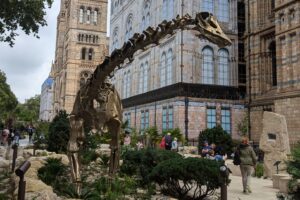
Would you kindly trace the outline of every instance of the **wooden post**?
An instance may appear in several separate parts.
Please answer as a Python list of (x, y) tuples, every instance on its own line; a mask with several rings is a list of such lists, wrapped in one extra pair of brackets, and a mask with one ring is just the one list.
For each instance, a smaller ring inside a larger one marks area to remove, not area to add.
[(15, 172), (17, 176), (19, 176), (20, 179), (19, 182), (18, 196), (18, 200), (25, 200), (26, 181), (24, 181), (24, 176), (28, 169), (30, 168), (31, 164), (29, 161), (25, 161)]

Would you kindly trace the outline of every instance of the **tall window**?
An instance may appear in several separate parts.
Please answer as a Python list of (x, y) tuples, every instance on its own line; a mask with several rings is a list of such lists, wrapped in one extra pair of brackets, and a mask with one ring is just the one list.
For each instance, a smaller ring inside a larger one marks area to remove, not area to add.
[(86, 22), (88, 24), (90, 24), (91, 16), (91, 12), (90, 7), (87, 11)]
[(167, 107), (163, 107), (162, 116), (162, 129), (164, 130), (173, 129), (173, 106), (165, 106)]
[(142, 25), (142, 31), (146, 29), (149, 25), (150, 27), (150, 12), (151, 0), (146, 0), (145, 2), (144, 0), (143, 10)]
[(218, 77), (219, 85), (229, 85), (229, 54), (227, 50), (225, 49), (220, 49), (218, 53), (219, 60), (218, 67)]
[(112, 51), (117, 48), (118, 48), (119, 44), (117, 43), (119, 43), (118, 38), (118, 27), (116, 27), (113, 32), (113, 40), (112, 47)]
[(124, 73), (123, 86), (123, 98), (127, 98), (130, 97), (131, 87), (131, 77), (130, 70)]
[[(204, 12), (214, 13), (214, 0), (202, 0), (201, 3), (201, 11)], [(220, 0), (223, 1), (225, 0)]]
[(94, 10), (93, 14), (94, 12), (93, 19), (93, 23), (96, 24), (97, 24), (98, 18), (98, 10)]
[(214, 108), (207, 108), (207, 128), (214, 128), (216, 125), (216, 109)]
[(222, 108), (221, 113), (221, 125), (224, 130), (228, 133), (230, 134), (231, 132), (231, 116), (230, 109), (228, 108)]
[(139, 94), (144, 93), (148, 91), (148, 71), (149, 69), (148, 62), (144, 62), (146, 63), (142, 63), (140, 67), (139, 80)]
[(81, 59), (84, 60), (85, 60), (86, 54), (86, 48), (82, 48), (81, 53)]
[(133, 32), (132, 22), (133, 20), (133, 15), (131, 14), (127, 17), (126, 26), (125, 41), (130, 40), (128, 39), (132, 36)]
[(272, 71), (272, 85), (275, 86), (277, 85), (277, 72), (276, 57), (276, 45), (275, 41), (274, 41), (270, 43), (269, 50), (271, 55)]
[(172, 80), (173, 64), (173, 54), (172, 49), (169, 49), (167, 53), (163, 52), (161, 59), (160, 79), (160, 83), (161, 87), (172, 84)]
[(202, 82), (205, 84), (213, 84), (214, 82), (214, 71), (213, 54), (213, 50), (209, 47), (205, 47), (202, 51), (202, 60), (203, 58), (202, 67)]
[(79, 15), (79, 22), (82, 23), (83, 23), (83, 21), (84, 9), (82, 8), (80, 8)]
[(93, 53), (94, 53), (92, 48), (90, 48), (88, 54), (88, 60), (92, 60), (93, 58)]
[(149, 110), (142, 110), (141, 112), (141, 116), (140, 120), (141, 118), (140, 124), (141, 128), (140, 128), (142, 131), (148, 128), (149, 128)]
[(218, 20), (224, 22), (229, 22), (229, 1), (227, 0), (218, 0)]
[(162, 20), (171, 20), (173, 18), (174, 14), (174, 0), (163, 0), (162, 15)]
[(124, 114), (124, 118), (125, 122), (124, 120), (125, 123), (127, 120), (128, 126), (129, 128), (131, 125), (131, 113), (129, 112)]

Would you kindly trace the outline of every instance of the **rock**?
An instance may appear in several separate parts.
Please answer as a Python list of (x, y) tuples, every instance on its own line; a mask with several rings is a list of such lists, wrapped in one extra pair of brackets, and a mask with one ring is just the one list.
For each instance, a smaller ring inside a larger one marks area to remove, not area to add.
[(25, 178), (26, 182), (26, 192), (33, 192), (48, 191), (53, 192), (53, 191), (52, 187), (47, 185), (43, 182), (40, 180), (27, 177)]
[(22, 163), (23, 165), (23, 163), (25, 160), (26, 159), (22, 156), (18, 156), (16, 159), (16, 165), (17, 167), (21, 165)]
[(280, 161), (279, 168), (279, 173), (286, 173), (285, 171), (286, 169), (285, 162), (287, 159), (287, 154), (290, 154), (290, 150), (289, 139), (285, 117), (276, 113), (270, 112), (264, 112), (263, 117), (263, 132), (260, 138), (260, 142), (259, 147), (264, 153), (264, 176), (267, 177), (272, 178), (273, 175), (277, 173), (274, 164), (276, 161)]
[(40, 200), (59, 200), (63, 199), (59, 197), (54, 193), (50, 191), (44, 190), (43, 191), (35, 192), (26, 193), (25, 199), (28, 200), (33, 200), (31, 199)]
[(179, 153), (182, 154), (198, 154), (198, 148), (194, 146), (182, 146), (184, 147), (179, 147)]
[(6, 147), (2, 146), (0, 146), (0, 157), (4, 158), (6, 154)]
[(201, 158), (201, 156), (200, 155), (190, 154), (184, 154), (182, 155), (186, 158), (190, 157), (195, 158)]
[(37, 173), (39, 168), (40, 169), (46, 162), (44, 162), (46, 161), (40, 158), (35, 157), (31, 157), (30, 159), (29, 157), (30, 164), (31, 162), (31, 167), (30, 167), (25, 175), (25, 177), (36, 179), (38, 179)]
[(23, 152), (23, 156), (26, 160), (27, 159), (32, 156), (33, 156), (33, 149), (24, 149)]
[(110, 156), (111, 151), (110, 146), (109, 144), (101, 144), (95, 151), (95, 153), (99, 156), (105, 155)]
[(0, 168), (4, 168), (4, 169), (8, 168), (10, 163), (9, 160), (7, 160), (2, 157), (0, 157)]

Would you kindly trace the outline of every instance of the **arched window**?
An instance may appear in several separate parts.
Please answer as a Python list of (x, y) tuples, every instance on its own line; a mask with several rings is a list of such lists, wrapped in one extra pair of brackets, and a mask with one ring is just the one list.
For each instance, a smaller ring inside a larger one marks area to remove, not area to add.
[(169, 49), (168, 53), (167, 54), (166, 70), (166, 85), (168, 85), (172, 84), (172, 74), (173, 60), (172, 62), (173, 54), (172, 49)]
[(84, 60), (85, 60), (86, 56), (86, 48), (82, 48), (81, 53), (81, 59)]
[(162, 15), (162, 20), (171, 20), (173, 18), (174, 14), (174, 0), (163, 0)]
[(160, 86), (163, 87), (166, 85), (166, 54), (164, 51), (161, 57), (160, 70)]
[(97, 42), (96, 41), (95, 39), (96, 39), (95, 35), (93, 35), (93, 43)]
[(144, 62), (146, 63), (142, 63), (140, 67), (139, 78), (139, 94), (144, 93), (148, 91), (148, 62)]
[(93, 23), (96, 24), (97, 24), (98, 18), (98, 11), (96, 8), (93, 13)]
[(94, 53), (92, 48), (90, 48), (88, 54), (88, 60), (92, 60), (93, 58), (93, 53)]
[(82, 6), (79, 11), (79, 22), (82, 23), (83, 23), (84, 12), (84, 8)]
[[(201, 11), (204, 12), (214, 13), (214, 1), (212, 0), (202, 0), (201, 3)], [(223, 1), (225, 0), (220, 0)]]
[(218, 0), (218, 20), (224, 22), (229, 22), (229, 1), (227, 0)]
[(89, 24), (90, 24), (91, 18), (91, 10), (89, 7), (87, 10), (86, 23)]
[(123, 98), (127, 98), (130, 97), (131, 87), (131, 77), (130, 70), (128, 70), (128, 71), (124, 73), (123, 82)]
[(90, 34), (89, 36), (89, 43), (91, 43), (91, 40), (92, 36)]
[(112, 51), (117, 48), (118, 48), (119, 44), (118, 37), (118, 27), (116, 27), (113, 32), (113, 40), (112, 47)]
[(143, 9), (142, 25), (142, 31), (146, 29), (146, 28), (150, 26), (150, 12), (151, 0), (144, 0)]
[(78, 41), (82, 40), (81, 39), (81, 34), (78, 34)]
[(125, 41), (126, 41), (132, 36), (133, 30), (132, 23), (133, 19), (133, 15), (131, 13), (127, 18), (126, 24), (126, 28)]
[(208, 47), (205, 47), (202, 51), (202, 83), (207, 84), (213, 84), (214, 82), (214, 69), (213, 56), (213, 52), (212, 48)]
[(272, 41), (269, 46), (270, 55), (271, 55), (272, 71), (272, 84), (273, 86), (277, 86), (277, 71), (276, 56), (276, 45), (275, 41)]
[(219, 57), (218, 64), (218, 81), (219, 85), (229, 85), (229, 54), (227, 50), (225, 49), (220, 49), (218, 53), (218, 59)]

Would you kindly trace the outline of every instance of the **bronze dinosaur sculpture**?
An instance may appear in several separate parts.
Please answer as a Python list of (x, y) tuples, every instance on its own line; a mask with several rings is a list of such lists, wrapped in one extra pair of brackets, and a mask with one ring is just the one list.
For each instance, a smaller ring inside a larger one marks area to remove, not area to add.
[(177, 16), (177, 18), (170, 21), (164, 21), (159, 24), (157, 28), (148, 27), (142, 34), (136, 33), (120, 49), (116, 49), (112, 52), (110, 57), (106, 57), (102, 64), (98, 65), (89, 81), (81, 87), (77, 94), (73, 109), (70, 115), (70, 124), (71, 128), (70, 137), (68, 145), (68, 154), (72, 171), (72, 177), (77, 186), (77, 192), (80, 193), (81, 180), (80, 163), (78, 154), (81, 146), (85, 140), (85, 136), (83, 128), (84, 123), (98, 130), (104, 130), (106, 127), (112, 136), (112, 140), (110, 145), (111, 151), (109, 174), (112, 175), (116, 173), (119, 165), (119, 137), (121, 129), (122, 117), (122, 106), (120, 98), (116, 90), (113, 85), (109, 83), (108, 78), (112, 76), (115, 69), (120, 69), (126, 60), (132, 61), (135, 53), (140, 50), (143, 51), (153, 45), (158, 45), (161, 39), (176, 33), (176, 30), (193, 30), (197, 37), (206, 39), (222, 47), (232, 44), (230, 39), (224, 34), (216, 20), (212, 15), (206, 12), (202, 12), (197, 14), (193, 19), (189, 14), (182, 17)]

